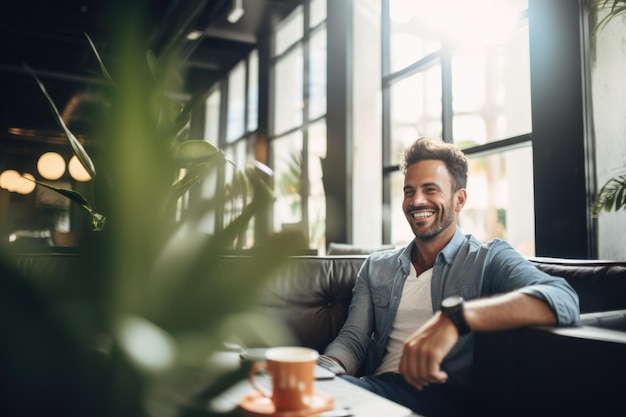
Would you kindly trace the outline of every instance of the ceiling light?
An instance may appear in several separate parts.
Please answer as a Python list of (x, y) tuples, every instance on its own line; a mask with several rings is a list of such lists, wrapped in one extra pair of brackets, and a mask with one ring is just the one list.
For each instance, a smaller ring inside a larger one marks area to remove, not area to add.
[(227, 19), (230, 23), (234, 23), (238, 22), (243, 15), (244, 13), (243, 4), (243, 0), (232, 0), (232, 6), (230, 11), (227, 17)]
[(68, 165), (68, 169), (71, 177), (77, 181), (83, 182), (91, 180), (91, 176), (89, 174), (85, 169), (82, 164), (74, 154), (70, 160)]
[(66, 168), (66, 164), (64, 158), (56, 152), (46, 152), (40, 156), (37, 164), (37, 168), (40, 175), (44, 178), (50, 180), (56, 180), (60, 178), (64, 173)]
[(28, 173), (21, 176), (17, 171), (13, 170), (4, 170), (0, 175), (0, 188), (6, 189), (8, 191), (12, 192), (16, 192), (20, 194), (29, 194), (35, 189), (36, 185), (33, 175)]

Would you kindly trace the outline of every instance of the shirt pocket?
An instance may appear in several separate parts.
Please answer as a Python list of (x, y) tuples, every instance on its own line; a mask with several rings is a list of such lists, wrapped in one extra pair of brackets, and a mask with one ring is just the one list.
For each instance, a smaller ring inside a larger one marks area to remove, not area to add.
[(372, 302), (375, 308), (382, 308), (386, 309), (388, 307), (390, 298), (388, 292), (384, 291), (373, 291), (372, 294)]
[(468, 300), (474, 299), (479, 297), (480, 295), (478, 289), (478, 288), (470, 286), (468, 287), (463, 287), (450, 290), (452, 291), (448, 291), (449, 296), (456, 295), (463, 297), (463, 299)]

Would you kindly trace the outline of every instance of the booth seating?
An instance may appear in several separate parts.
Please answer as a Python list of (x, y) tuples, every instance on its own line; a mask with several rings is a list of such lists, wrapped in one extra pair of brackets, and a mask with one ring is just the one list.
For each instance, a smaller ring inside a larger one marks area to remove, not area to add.
[[(474, 363), (474, 408), (469, 415), (530, 416), (612, 415), (613, 411), (622, 409), (626, 392), (626, 268), (626, 262), (540, 258), (530, 258), (531, 262), (547, 273), (565, 278), (577, 292), (580, 300), (581, 320), (578, 326), (562, 328), (548, 327), (531, 327), (510, 331), (477, 333)], [(322, 351), (336, 335), (346, 319), (352, 291), (359, 268), (366, 259), (366, 255), (324, 256), (302, 256), (290, 258), (271, 279), (259, 297), (259, 305), (262, 311), (280, 320), (291, 333), (296, 343)], [(78, 254), (22, 254), (14, 256), (21, 268), (28, 272), (63, 272), (55, 276), (75, 276)], [(52, 282), (46, 284), (50, 291), (59, 297), (59, 302), (82, 306), (79, 295), (63, 290), (76, 287)], [(247, 260), (245, 256), (229, 256), (221, 259), (223, 273), (227, 275)]]

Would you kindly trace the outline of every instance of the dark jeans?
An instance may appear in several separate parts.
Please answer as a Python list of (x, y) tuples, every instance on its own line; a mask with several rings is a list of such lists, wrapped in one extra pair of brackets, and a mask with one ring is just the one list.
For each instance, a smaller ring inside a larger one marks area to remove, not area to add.
[(457, 389), (447, 384), (432, 384), (420, 391), (408, 384), (400, 374), (390, 372), (381, 374), (359, 378), (348, 375), (341, 375), (344, 379), (359, 386), (407, 407), (417, 413), (428, 417), (433, 416), (464, 416), (471, 415), (471, 411), (468, 407), (468, 398)]

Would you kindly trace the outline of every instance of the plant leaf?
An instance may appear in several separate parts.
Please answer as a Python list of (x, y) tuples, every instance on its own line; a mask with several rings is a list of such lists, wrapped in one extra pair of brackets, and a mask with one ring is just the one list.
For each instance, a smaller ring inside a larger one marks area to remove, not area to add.
[(224, 154), (213, 145), (203, 140), (187, 140), (180, 143), (175, 149), (175, 159), (179, 168), (186, 168), (194, 165), (198, 163), (204, 163), (214, 161), (216, 156), (217, 156), (225, 160), (226, 158)]
[(53, 113), (57, 122), (64, 132), (75, 154), (92, 179), (96, 179), (96, 172), (94, 164), (82, 145), (66, 125), (57, 108), (54, 102), (48, 93), (44, 85), (33, 70), (26, 65), (24, 67), (34, 78), (47, 100)]
[(102, 231), (106, 221), (106, 217), (101, 214), (96, 212), (90, 205), (84, 196), (76, 191), (71, 189), (57, 187), (35, 180), (37, 184), (56, 192), (65, 197), (78, 204), (83, 211), (87, 216), (91, 223), (94, 231)]
[(102, 73), (106, 80), (110, 82), (115, 88), (115, 82), (114, 82), (102, 60), (98, 50), (90, 37), (87, 33), (84, 33), (97, 60), (99, 64)]
[(621, 209), (626, 209), (626, 175), (621, 175), (611, 179), (604, 184), (597, 195), (593, 205), (593, 217), (597, 218), (602, 211), (610, 212), (614, 210), (617, 211)]

